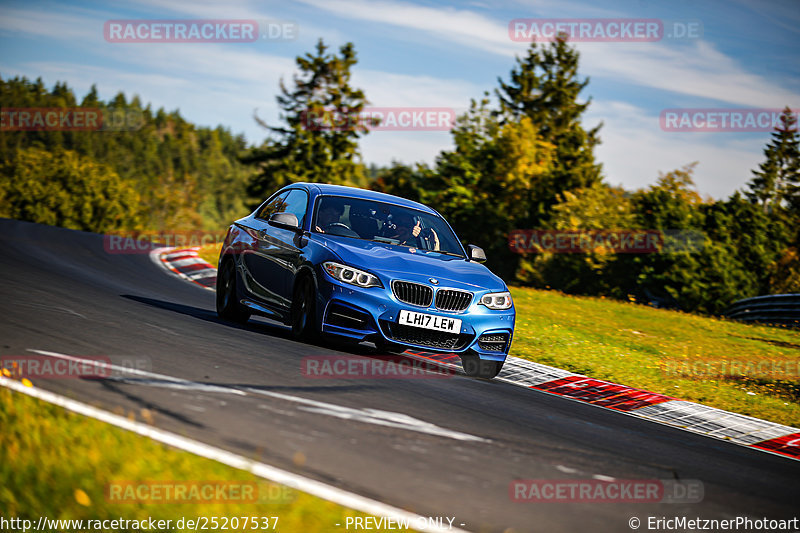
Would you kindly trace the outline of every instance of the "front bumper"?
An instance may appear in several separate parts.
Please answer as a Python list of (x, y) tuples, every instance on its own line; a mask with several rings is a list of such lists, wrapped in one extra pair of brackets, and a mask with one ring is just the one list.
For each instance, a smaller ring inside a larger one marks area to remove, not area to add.
[[(333, 279), (323, 272), (318, 272), (318, 297), (317, 302), (318, 318), (323, 333), (347, 338), (356, 341), (384, 341), (407, 348), (438, 352), (461, 353), (473, 353), (485, 360), (504, 361), (510, 349), (513, 338), (515, 315), (514, 307), (504, 311), (491, 310), (477, 303), (486, 291), (476, 291), (472, 302), (466, 310), (461, 312), (445, 312), (432, 306), (427, 308), (411, 305), (397, 300), (389, 286), (363, 289)], [(397, 323), (399, 312), (403, 309), (432, 315), (460, 319), (462, 323), (460, 333), (441, 332)]]

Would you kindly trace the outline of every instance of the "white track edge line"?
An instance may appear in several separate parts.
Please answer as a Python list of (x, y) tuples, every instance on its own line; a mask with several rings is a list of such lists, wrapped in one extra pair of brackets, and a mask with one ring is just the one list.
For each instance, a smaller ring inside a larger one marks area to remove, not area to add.
[[(184, 451), (242, 470), (248, 471), (256, 475), (340, 505), (375, 516), (380, 516), (408, 520), (410, 524), (427, 518), (326, 484), (261, 462), (257, 462), (237, 454), (120, 416), (98, 408), (42, 389), (29, 387), (5, 377), (0, 377), (0, 386), (13, 390), (64, 408), (71, 411), (118, 427)], [(435, 527), (426, 527), (425, 531), (456, 532), (467, 532), (457, 528), (441, 528)]]

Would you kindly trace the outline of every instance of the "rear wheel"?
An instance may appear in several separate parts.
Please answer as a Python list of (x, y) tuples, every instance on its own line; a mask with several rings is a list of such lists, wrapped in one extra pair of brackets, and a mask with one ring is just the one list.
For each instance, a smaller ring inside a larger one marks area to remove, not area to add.
[(308, 276), (304, 276), (297, 284), (294, 290), (291, 312), (291, 317), (292, 333), (295, 339), (310, 342), (316, 340), (317, 336), (315, 305), (315, 290), (312, 278)]
[(247, 308), (238, 301), (237, 290), (237, 284), (234, 260), (226, 260), (221, 267), (217, 274), (216, 297), (216, 308), (219, 317), (223, 319), (241, 323), (247, 322), (251, 314)]
[(504, 361), (499, 361), (481, 360), (476, 354), (465, 354), (461, 356), (464, 372), (469, 376), (487, 379), (491, 379), (497, 376), (503, 367)]

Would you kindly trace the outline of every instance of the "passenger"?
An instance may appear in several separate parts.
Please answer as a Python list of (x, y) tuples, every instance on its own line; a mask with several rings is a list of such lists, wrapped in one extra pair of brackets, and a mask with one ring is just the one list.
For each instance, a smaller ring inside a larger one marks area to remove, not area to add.
[[(391, 232), (395, 233), (390, 237), (399, 240), (399, 244), (409, 246), (437, 251), (441, 248), (438, 236), (433, 228), (422, 229), (420, 220), (415, 223), (413, 217), (406, 213), (400, 213), (392, 216), (392, 220), (394, 224), (394, 228)], [(425, 246), (419, 246), (424, 239)]]

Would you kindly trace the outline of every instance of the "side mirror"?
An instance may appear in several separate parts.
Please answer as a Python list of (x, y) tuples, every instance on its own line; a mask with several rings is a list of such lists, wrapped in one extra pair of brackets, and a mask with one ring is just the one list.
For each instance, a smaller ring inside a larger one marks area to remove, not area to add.
[(299, 222), (295, 214), (291, 213), (276, 213), (271, 215), (268, 223), (272, 226), (294, 231), (299, 231)]
[(482, 263), (486, 261), (486, 257), (485, 253), (483, 249), (475, 245), (468, 245), (469, 257), (471, 261)]

